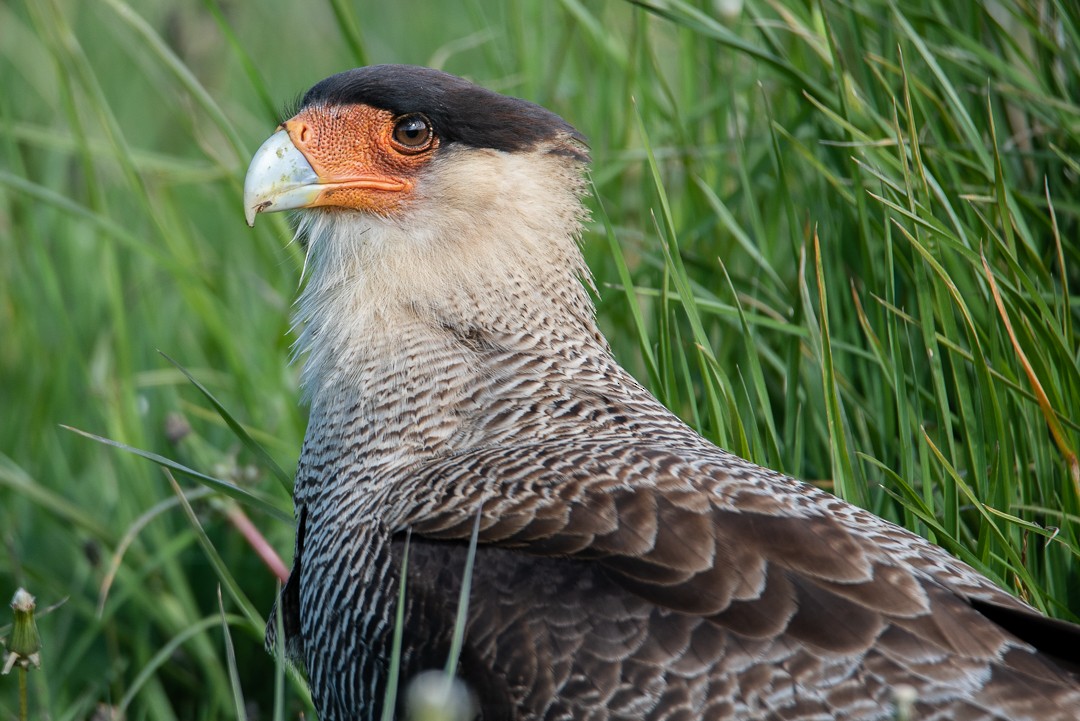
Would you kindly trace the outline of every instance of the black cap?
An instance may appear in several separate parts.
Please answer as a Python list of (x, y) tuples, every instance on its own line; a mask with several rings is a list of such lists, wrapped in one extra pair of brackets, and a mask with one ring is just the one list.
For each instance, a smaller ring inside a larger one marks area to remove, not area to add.
[(510, 152), (529, 150), (540, 142), (558, 137), (570, 137), (583, 144), (586, 140), (576, 129), (553, 112), (528, 101), (499, 94), (453, 75), (426, 67), (406, 65), (377, 65), (358, 68), (333, 75), (314, 85), (303, 97), (300, 108), (318, 104), (364, 104), (389, 111), (397, 115), (421, 113), (429, 119), (444, 143), (460, 143), (479, 148), (490, 148)]

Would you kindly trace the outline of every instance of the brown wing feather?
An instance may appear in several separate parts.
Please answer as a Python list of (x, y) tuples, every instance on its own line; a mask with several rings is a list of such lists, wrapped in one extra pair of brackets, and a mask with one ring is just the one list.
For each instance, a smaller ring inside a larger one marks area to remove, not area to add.
[[(1035, 613), (927, 541), (801, 483), (696, 449), (672, 451), (593, 438), (589, 442), (541, 444), (527, 449), (490, 449), (433, 464), (417, 477), (418, 512), (399, 521), (424, 537), (466, 539), (476, 512), (481, 513), (480, 542), (530, 578), (556, 578), (566, 603), (515, 575), (516, 582), (500, 581), (472, 615), (473, 628), (487, 628), (508, 613), (530, 615), (527, 632), (510, 623), (516, 644), (524, 639), (563, 674), (557, 678), (527, 675), (518, 694), (574, 702), (577, 676), (607, 679), (602, 703), (614, 704), (620, 689), (632, 679), (652, 707), (635, 718), (678, 718), (677, 707), (701, 715), (708, 704), (738, 713), (743, 703), (768, 713), (812, 711), (818, 705), (834, 718), (871, 718), (888, 707), (892, 687), (900, 683), (914, 686), (927, 703), (919, 708), (989, 719), (993, 705), (984, 700), (1037, 678), (1048, 687), (1037, 710), (1017, 711), (1016, 718), (1073, 718), (1080, 696), (1067, 670), (1023, 641), (1020, 624), (1003, 623), (971, 606), (973, 600), (1020, 615)], [(598, 598), (585, 598), (574, 580), (603, 589)], [(495, 662), (522, 663), (512, 651), (494, 652)], [(698, 672), (674, 678), (672, 669), (681, 665)], [(577, 629), (561, 637), (552, 627)], [(569, 658), (558, 655), (565, 642)]]

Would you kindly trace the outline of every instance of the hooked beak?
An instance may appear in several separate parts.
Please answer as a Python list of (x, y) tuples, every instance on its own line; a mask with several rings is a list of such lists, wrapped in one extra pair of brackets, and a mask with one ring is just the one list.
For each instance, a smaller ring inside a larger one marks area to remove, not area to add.
[(323, 190), (318, 176), (308, 160), (293, 143), (287, 130), (280, 129), (264, 142), (255, 154), (249, 166), (244, 185), (244, 202), (245, 219), (248, 225), (253, 227), (256, 215), (261, 212), (271, 212), (308, 207), (315, 204)]

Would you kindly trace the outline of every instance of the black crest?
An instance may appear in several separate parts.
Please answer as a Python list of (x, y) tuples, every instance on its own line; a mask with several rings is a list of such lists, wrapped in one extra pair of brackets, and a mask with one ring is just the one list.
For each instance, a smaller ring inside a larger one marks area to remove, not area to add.
[(499, 94), (451, 74), (425, 67), (405, 65), (376, 65), (349, 70), (329, 77), (314, 85), (303, 97), (301, 108), (316, 104), (364, 104), (388, 110), (396, 114), (421, 113), (429, 118), (444, 141), (511, 152), (530, 149), (539, 142), (559, 136), (570, 137), (584, 144), (584, 137), (572, 126), (555, 113), (528, 101)]

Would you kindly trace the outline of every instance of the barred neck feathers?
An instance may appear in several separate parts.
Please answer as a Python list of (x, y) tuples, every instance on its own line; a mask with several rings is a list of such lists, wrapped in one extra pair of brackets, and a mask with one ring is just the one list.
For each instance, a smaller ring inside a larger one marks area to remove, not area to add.
[(594, 323), (594, 308), (583, 283), (592, 284), (578, 246), (581, 223), (586, 213), (581, 203), (584, 154), (566, 153), (568, 137), (524, 152), (509, 152), (458, 145), (447, 147), (425, 172), (404, 211), (386, 217), (332, 209), (303, 211), (299, 233), (307, 236), (309, 280), (298, 302), (296, 321), (302, 328), (296, 350), (304, 359), (302, 382), (310, 400), (354, 382), (379, 365), (426, 362), (417, 354), (417, 344), (427, 343), (433, 351), (449, 342), (447, 336), (476, 337), (502, 345), (519, 341), (543, 348), (545, 338), (536, 338), (538, 328), (574, 336), (607, 349)]

